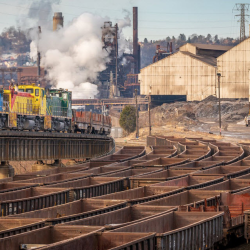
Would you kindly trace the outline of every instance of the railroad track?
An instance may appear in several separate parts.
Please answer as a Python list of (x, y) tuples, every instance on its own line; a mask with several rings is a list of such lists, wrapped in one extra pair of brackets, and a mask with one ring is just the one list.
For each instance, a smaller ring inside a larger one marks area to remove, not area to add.
[(144, 147), (124, 147), (113, 154), (70, 167), (49, 169), (15, 176), (0, 180), (0, 204), (1, 208), (0, 231), (0, 249), (94, 249), (138, 249), (155, 250), (168, 249), (172, 250), (197, 249), (214, 249), (215, 246), (226, 245), (230, 239), (229, 235), (243, 236), (248, 240), (250, 233), (250, 218), (248, 210), (250, 209), (250, 145), (238, 145), (200, 138), (148, 137), (147, 144), (152, 147), (152, 151), (147, 155)]

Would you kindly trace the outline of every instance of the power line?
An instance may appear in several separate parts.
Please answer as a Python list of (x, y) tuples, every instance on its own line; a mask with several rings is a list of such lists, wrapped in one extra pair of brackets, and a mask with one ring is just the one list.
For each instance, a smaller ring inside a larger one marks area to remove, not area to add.
[(146, 27), (140, 27), (140, 29), (159, 30), (159, 29), (162, 30), (170, 30), (168, 29), (174, 30), (179, 29), (183, 30), (192, 29), (190, 30), (195, 29), (203, 29), (205, 28), (210, 29), (208, 28), (215, 29), (221, 29), (233, 27), (238, 27), (236, 26), (232, 26), (220, 27), (216, 26), (212, 27), (206, 27), (202, 26), (204, 27), (198, 27), (182, 28), (167, 28), (169, 27), (162, 28)]
[(250, 10), (249, 9), (250, 4), (238, 3), (239, 4), (235, 4), (235, 6), (233, 10), (240, 11), (240, 14), (234, 16), (240, 16), (240, 20), (239, 21), (237, 21), (241, 23), (240, 28), (240, 41), (242, 41), (246, 39), (245, 28), (245, 23), (247, 22), (246, 17), (250, 16), (245, 13)]

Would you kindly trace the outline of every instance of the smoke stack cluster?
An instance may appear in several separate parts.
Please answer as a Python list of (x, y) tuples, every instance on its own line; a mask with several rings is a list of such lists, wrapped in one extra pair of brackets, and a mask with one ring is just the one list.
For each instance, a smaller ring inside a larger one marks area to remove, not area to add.
[(62, 12), (55, 12), (53, 18), (53, 31), (55, 31), (59, 29), (61, 27), (63, 27), (63, 19)]
[(134, 68), (134, 73), (137, 74), (140, 72), (140, 47), (138, 43), (138, 7), (133, 7), (133, 54), (135, 67)]

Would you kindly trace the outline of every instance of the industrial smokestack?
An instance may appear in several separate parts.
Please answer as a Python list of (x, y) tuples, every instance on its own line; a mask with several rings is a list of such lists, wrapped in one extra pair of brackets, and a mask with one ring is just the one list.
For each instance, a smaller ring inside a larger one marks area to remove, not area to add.
[(55, 31), (59, 29), (61, 27), (63, 27), (63, 19), (62, 12), (55, 12), (53, 18), (53, 31)]
[[(39, 50), (39, 46), (38, 48), (37, 53), (37, 70), (38, 80), (38, 84), (40, 84), (41, 69), (40, 66), (41, 59), (41, 55)], [(40, 38), (41, 28), (42, 27), (38, 26), (38, 38)]]
[(135, 66), (134, 71), (135, 74), (138, 74), (139, 72), (139, 61), (140, 54), (137, 52), (139, 52), (138, 43), (138, 9), (137, 7), (133, 7), (133, 54)]

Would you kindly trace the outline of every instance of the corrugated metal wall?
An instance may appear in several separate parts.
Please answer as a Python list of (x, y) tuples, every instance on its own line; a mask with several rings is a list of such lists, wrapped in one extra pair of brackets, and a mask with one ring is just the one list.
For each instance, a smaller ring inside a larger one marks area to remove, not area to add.
[(215, 95), (216, 72), (216, 68), (199, 60), (193, 58), (180, 52), (178, 52), (145, 68), (141, 69), (141, 73), (139, 77), (141, 84), (141, 95), (149, 95), (150, 85), (151, 87), (151, 95), (187, 95), (187, 101), (197, 100), (201, 100), (205, 98), (210, 95)]
[(196, 50), (196, 46), (193, 45), (189, 43), (188, 43), (184, 45), (182, 46), (181, 46), (179, 50), (182, 51), (193, 53), (195, 56), (197, 51)]
[[(141, 95), (149, 95), (150, 85), (151, 87), (151, 95), (187, 95), (187, 101), (201, 100), (210, 95), (218, 94), (217, 77), (217, 73), (216, 68), (197, 59), (191, 57), (180, 52), (178, 52), (170, 56), (149, 66), (142, 69), (139, 78), (141, 82)], [(241, 43), (217, 58), (217, 71), (222, 74), (221, 81), (221, 98), (248, 98), (250, 94), (249, 84), (250, 80), (250, 37)], [(180, 50), (191, 52), (194, 46), (186, 44), (186, 46), (182, 46)], [(192, 53), (196, 53), (194, 49)]]
[(218, 72), (222, 73), (221, 82), (221, 98), (248, 98), (249, 92), (249, 82), (250, 60), (250, 39), (248, 38), (243, 42), (233, 48), (224, 54), (217, 58), (217, 62)]

